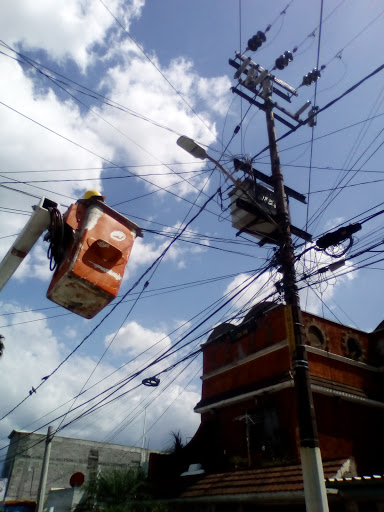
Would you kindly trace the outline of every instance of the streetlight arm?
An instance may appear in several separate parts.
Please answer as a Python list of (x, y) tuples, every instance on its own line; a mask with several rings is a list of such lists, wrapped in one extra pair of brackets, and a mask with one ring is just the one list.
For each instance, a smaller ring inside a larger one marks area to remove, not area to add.
[(243, 192), (264, 218), (277, 227), (277, 223), (265, 212), (260, 208), (258, 204), (248, 191), (236, 180), (233, 177), (219, 162), (209, 155), (207, 154), (205, 150), (194, 141), (188, 137), (182, 135), (177, 141), (178, 145), (187, 152), (196, 158), (203, 159), (207, 159), (216, 165), (231, 182)]

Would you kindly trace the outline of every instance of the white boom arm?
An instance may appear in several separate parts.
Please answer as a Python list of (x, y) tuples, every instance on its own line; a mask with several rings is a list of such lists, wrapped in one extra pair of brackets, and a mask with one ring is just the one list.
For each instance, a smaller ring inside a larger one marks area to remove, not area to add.
[(58, 207), (58, 204), (46, 198), (42, 198), (37, 205), (33, 206), (33, 212), (29, 220), (0, 264), (0, 290), (2, 289), (15, 272), (25, 257), (33, 247), (44, 231), (48, 229), (50, 225), (50, 214), (47, 207)]

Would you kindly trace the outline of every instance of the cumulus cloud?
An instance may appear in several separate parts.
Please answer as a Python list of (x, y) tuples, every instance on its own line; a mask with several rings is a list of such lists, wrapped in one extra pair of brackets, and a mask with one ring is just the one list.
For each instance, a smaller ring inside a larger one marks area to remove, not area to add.
[(235, 277), (227, 286), (224, 291), (224, 296), (230, 296), (239, 292), (241, 292), (234, 299), (232, 303), (232, 308), (234, 311), (239, 310), (245, 306), (247, 310), (254, 305), (266, 299), (271, 300), (277, 297), (268, 298), (271, 294), (276, 292), (275, 283), (282, 277), (274, 272), (267, 271), (255, 280), (253, 281), (249, 274), (241, 274)]
[[(2, 36), (9, 44), (18, 45), (30, 50), (43, 49), (49, 54), (52, 59), (62, 61), (69, 58), (74, 60), (84, 69), (87, 65), (92, 55), (91, 50), (93, 45), (104, 39), (107, 32), (116, 22), (101, 3), (90, 0), (84, 0), (80, 2), (76, 0), (58, 0), (53, 3), (48, 0), (32, 1), (15, 0), (4, 7), (0, 23)], [(140, 16), (141, 10), (144, 5), (145, 0), (132, 0), (128, 3), (120, 0), (109, 0), (108, 5), (109, 9), (121, 20), (128, 31), (131, 20)]]
[(106, 346), (109, 346), (112, 341), (110, 349), (112, 353), (127, 354), (134, 357), (150, 348), (155, 344), (158, 343), (157, 352), (159, 348), (164, 349), (169, 348), (171, 344), (169, 337), (163, 332), (146, 328), (133, 321), (121, 328), (117, 334), (111, 334), (106, 337), (105, 342)]
[[(166, 67), (161, 67), (155, 56), (151, 59), (157, 70), (152, 63), (145, 59), (129, 41), (117, 42), (118, 54), (124, 56), (124, 62), (109, 67), (102, 84), (114, 101), (130, 108), (134, 107), (134, 114), (148, 117), (157, 124), (169, 128), (179, 134), (185, 134), (208, 145), (215, 139), (216, 130), (211, 118), (213, 113), (217, 113), (219, 103), (229, 103), (228, 95), (229, 87), (228, 79), (223, 77), (216, 79), (221, 84), (214, 95), (215, 101), (207, 103), (206, 89), (198, 85), (201, 79), (195, 71), (191, 62), (183, 59), (175, 59)], [(112, 129), (105, 132), (106, 141), (113, 143), (117, 154), (124, 155), (136, 164), (147, 164), (170, 163), (170, 171), (174, 168), (172, 164), (181, 161), (194, 161), (176, 145), (177, 135), (136, 117), (134, 124), (127, 113), (112, 110), (105, 106), (99, 112), (118, 129), (119, 133)], [(151, 177), (150, 181), (156, 185), (164, 188), (172, 185), (172, 192), (184, 195), (192, 193), (204, 182), (205, 178), (181, 178), (170, 173), (168, 168), (167, 174)], [(188, 170), (199, 170), (203, 164), (195, 161), (195, 165)], [(201, 101), (206, 102), (203, 113), (199, 107)]]
[[(146, 238), (137, 238), (133, 247), (127, 270), (127, 276), (136, 270), (138, 266), (149, 265), (155, 261), (170, 244), (172, 238), (165, 238), (161, 236), (155, 236), (152, 241), (146, 242)], [(198, 255), (206, 250), (204, 247), (190, 244), (180, 241), (176, 241), (164, 256), (164, 261), (170, 261), (176, 265), (178, 269), (184, 269), (191, 261), (191, 255)], [(175, 236), (175, 229), (179, 229), (179, 223), (173, 227), (165, 228), (164, 232), (169, 233)], [(209, 241), (202, 239), (201, 244), (209, 246)], [(188, 230), (188, 234), (194, 233), (194, 230)]]
[[(304, 280), (299, 283), (300, 292), (299, 292), (302, 309), (320, 315), (324, 312), (323, 300), (331, 310), (335, 308), (334, 302), (332, 300), (340, 289), (344, 288), (358, 276), (356, 271), (351, 272), (355, 267), (352, 261), (347, 261), (344, 266), (334, 271), (330, 270), (320, 274), (316, 274)], [(311, 250), (305, 255), (307, 256), (298, 262), (297, 269), (297, 273), (299, 277), (304, 274), (308, 276), (320, 269), (325, 268), (340, 260), (337, 258), (333, 258), (325, 253), (319, 251)]]
[[(317, 270), (328, 266), (338, 260), (313, 249), (306, 253), (305, 258), (300, 258), (296, 266), (296, 272), (301, 306), (303, 310), (319, 315), (323, 313), (323, 300), (327, 302), (335, 297), (338, 291), (356, 278), (356, 272), (347, 272), (354, 269), (354, 264), (349, 261), (341, 268), (334, 271), (330, 270), (322, 274), (316, 274)], [(239, 310), (244, 307), (247, 309), (264, 300), (284, 301), (284, 294), (277, 294), (276, 283), (282, 280), (282, 275), (274, 271), (266, 271), (254, 282), (249, 282), (249, 275), (242, 274), (234, 278), (228, 285), (224, 291), (224, 295), (235, 293), (244, 287), (246, 288), (232, 302), (233, 311)], [(334, 309), (333, 304), (327, 305), (330, 309)], [(309, 275), (315, 274), (311, 277), (302, 278)]]
[[(162, 385), (152, 394), (153, 388), (141, 387), (85, 417), (64, 430), (61, 435), (100, 440), (114, 433), (118, 417), (122, 419), (135, 408), (135, 412), (132, 417), (136, 424), (122, 431), (116, 442), (133, 443), (140, 439), (142, 428), (140, 417), (147, 406), (148, 427), (158, 419), (169, 406), (173, 423), (189, 435), (193, 434), (199, 423), (199, 417), (193, 413), (193, 408), (199, 399), (200, 391), (192, 381), (199, 371), (199, 365), (192, 366), (177, 376), (179, 368), (162, 381)], [(12, 325), (12, 315), (0, 317), (2, 325), (9, 324), (11, 328), (3, 328), (6, 347), (1, 363), (3, 379), (2, 392), (2, 411), (5, 412), (11, 409), (35, 387), (41, 382), (42, 377), (49, 375), (68, 353), (68, 348), (58, 336), (54, 334), (47, 321), (41, 313), (25, 312), (22, 321), (31, 322), (20, 325)], [(58, 426), (60, 420), (53, 421), (55, 417), (67, 411), (71, 403), (70, 399), (79, 392), (86, 379), (96, 367), (97, 358), (76, 354), (22, 405), (0, 423), (0, 436), (4, 445), (11, 430), (24, 428), (32, 430), (48, 422), (53, 422), (54, 427)], [(149, 346), (151, 342), (164, 334), (143, 327), (133, 321), (122, 334), (114, 348), (129, 357)], [(116, 373), (117, 368), (104, 360), (98, 366), (87, 387), (94, 386), (76, 402), (75, 407), (130, 375), (133, 367), (125, 367)], [(151, 434), (151, 445), (160, 449), (170, 430), (168, 421), (159, 422)], [(98, 402), (95, 401), (68, 414), (64, 424), (69, 423), (89, 407)], [(0, 304), (3, 314), (15, 312), (23, 308), (18, 304)], [(110, 396), (109, 400), (128, 391), (139, 383), (143, 377), (139, 381), (126, 385)], [(167, 347), (170, 342), (167, 338), (162, 346)], [(177, 401), (179, 395), (184, 397), (181, 403)], [(97, 399), (108, 396), (111, 390)], [(155, 398), (161, 391), (161, 400)], [(165, 386), (168, 382), (169, 387), (163, 390), (163, 382)], [(60, 409), (55, 410), (60, 404), (65, 404)], [(38, 322), (32, 322), (39, 318), (44, 318)], [(48, 413), (47, 418), (40, 417)]]
[[(44, 316), (40, 313), (34, 312), (24, 312), (22, 316), (23, 321), (22, 325), (13, 325), (18, 323), (17, 317), (10, 315), (0, 317), (2, 325), (9, 325), (1, 330), (5, 338), (6, 349), (2, 361), (3, 387), (2, 409), (3, 413), (11, 409), (22, 399), (27, 395), (32, 386), (36, 388), (42, 381), (42, 377), (49, 375), (69, 351), (53, 332)], [(36, 420), (41, 416), (65, 402), (80, 391), (81, 381), (82, 376), (89, 375), (96, 362), (90, 357), (74, 355), (70, 364), (65, 366), (54, 376), (47, 380), (46, 384), (28, 399), (22, 406), (0, 423), (1, 436), (7, 436), (13, 428), (21, 428)], [(1, 304), (2, 314), (11, 313), (24, 309), (26, 307), (16, 304)], [(96, 372), (95, 379), (99, 378), (112, 369), (107, 365), (101, 365)], [(34, 321), (42, 318), (42, 321)]]
[[(0, 130), (2, 145), (3, 185), (9, 188), (0, 188), (1, 206), (14, 209), (6, 212), (9, 222), (2, 223), (1, 236), (7, 236), (19, 232), (27, 219), (19, 214), (26, 212), (44, 195), (60, 203), (63, 211), (89, 188), (102, 190), (101, 169), (106, 162), (113, 161), (118, 165), (168, 162), (167, 171), (145, 181), (145, 186), (151, 190), (172, 187), (171, 192), (185, 196), (195, 192), (204, 183), (206, 178), (171, 174), (176, 162), (191, 159), (176, 144), (177, 135), (138, 118), (136, 112), (156, 123), (209, 144), (213, 141), (216, 132), (212, 117), (226, 104), (229, 85), (224, 77), (206, 80), (197, 74), (192, 62), (178, 57), (162, 68), (155, 55), (151, 55), (155, 68), (129, 39), (111, 34), (112, 42), (104, 56), (94, 56), (104, 68), (98, 83), (93, 84), (118, 103), (134, 109), (133, 116), (106, 105), (92, 107), (95, 113), (82, 109), (70, 96), (65, 102), (48, 81), (44, 88), (36, 87), (38, 74), (30, 69), (26, 72), (18, 63), (3, 56), (0, 62), (2, 72), (8, 79), (0, 84), (3, 120)], [(82, 6), (74, 0), (69, 3), (55, 5), (54, 14), (51, 7), (29, 2), (23, 7), (19, 1), (8, 7), (1, 23), (8, 18), (7, 27), (10, 42), (21, 41), (30, 49), (44, 48), (52, 58), (71, 58), (85, 66), (94, 42), (104, 45), (108, 23), (103, 20), (97, 30), (92, 28), (97, 19), (106, 20), (107, 16), (98, 16), (102, 5), (84, 1)], [(35, 250), (18, 276), (25, 277), (32, 275), (42, 279), (48, 276), (46, 262), (41, 260), (41, 250)], [(165, 244), (148, 243), (137, 241), (132, 257), (132, 271), (136, 261), (147, 262), (160, 253)], [(143, 1), (131, 1), (125, 12), (126, 22), (140, 15)], [(167, 256), (176, 262), (180, 269), (186, 265), (182, 255), (187, 253), (174, 245)], [(46, 17), (50, 19), (49, 26), (55, 26), (54, 35), (39, 29), (31, 20), (39, 18), (41, 24)], [(208, 101), (208, 91), (212, 80), (217, 80), (212, 94), (212, 101)], [(158, 71), (159, 69), (183, 96), (178, 95)], [(188, 170), (201, 170), (202, 163), (194, 161)], [(119, 10), (122, 4), (116, 1), (109, 8)], [(119, 192), (126, 198), (126, 188), (120, 187)], [(28, 30), (23, 29), (26, 18), (28, 12)], [(82, 35), (72, 38), (71, 29)], [(88, 20), (87, 30), (81, 29)], [(3, 246), (3, 254), (7, 248), (7, 241)], [(14, 24), (9, 21), (14, 19), (19, 21)]]
[[(146, 188), (169, 187), (179, 195), (188, 196), (204, 183), (205, 178), (172, 176), (171, 170), (178, 171), (177, 162), (194, 161), (187, 170), (198, 171), (203, 165), (189, 158), (176, 144), (177, 134), (185, 134), (208, 145), (216, 136), (215, 116), (225, 114), (230, 83), (226, 77), (204, 79), (196, 71), (193, 62), (177, 57), (161, 66), (154, 52), (147, 51), (158, 70), (145, 58), (141, 52), (120, 30), (100, 2), (71, 0), (46, 1), (16, 0), (4, 7), (0, 23), (3, 40), (24, 52), (28, 51), (65, 73), (71, 66), (80, 68), (86, 85), (90, 85), (88, 72), (92, 69), (92, 88), (131, 110), (129, 114), (83, 96), (97, 115), (58, 89), (36, 72), (3, 55), (0, 59), (1, 74), (8, 78), (0, 83), (2, 122), (0, 132), (2, 158), (0, 235), (4, 237), (0, 257), (4, 254), (26, 222), (33, 206), (43, 195), (60, 203), (62, 212), (89, 188), (103, 189), (103, 166), (108, 160), (120, 165), (170, 163), (166, 174), (149, 178)], [(3, 390), (3, 410), (9, 410), (58, 365), (78, 341), (78, 331), (69, 323), (61, 332), (43, 315), (31, 311), (23, 314), (24, 325), (12, 325), (11, 316), (1, 318), (3, 325), (11, 321), (12, 327), (4, 327), (6, 350), (2, 360)], [(77, 394), (83, 382), (95, 366), (98, 357), (76, 353), (56, 374), (0, 425), (1, 436), (7, 436), (12, 429), (25, 427)], [(169, 429), (169, 413), (172, 425), (192, 436), (200, 418), (191, 411), (201, 395), (193, 376), (199, 369), (191, 366), (188, 374), (171, 374), (169, 388), (147, 410), (148, 425), (156, 424), (150, 435), (158, 445)], [(110, 353), (113, 363), (104, 361), (98, 367), (91, 382), (95, 382), (116, 370), (115, 360), (132, 358), (154, 341), (164, 337), (158, 349), (170, 347), (171, 341), (165, 334), (166, 328), (153, 328), (132, 321), (117, 336)], [(109, 435), (123, 409), (130, 410), (138, 404), (150, 403), (152, 390), (142, 388), (71, 426), (64, 433), (85, 438), (99, 438)], [(50, 276), (45, 243), (40, 241), (16, 273), (15, 278), (48, 280)], [(170, 241), (155, 236), (152, 240), (136, 240), (128, 270), (130, 276), (142, 265), (150, 265)], [(144, 0), (111, 0), (108, 5), (128, 29), (132, 21), (141, 15)], [(179, 242), (172, 247), (165, 257), (181, 269), (185, 266), (191, 254), (197, 254), (204, 249)], [(134, 366), (127, 366), (78, 399), (77, 405), (128, 375)], [(139, 415), (134, 428), (122, 430), (118, 442), (134, 442), (142, 430)], [(2, 313), (30, 309), (20, 302), (2, 306)], [(123, 199), (132, 191), (120, 186), (115, 195), (121, 194)], [(159, 70), (172, 82), (183, 98), (164, 79)], [(46, 422), (63, 411), (64, 407), (47, 417)], [(73, 419), (78, 412), (72, 412), (66, 421)], [(138, 119), (138, 114), (154, 122)], [(161, 416), (169, 406), (168, 415)], [(147, 356), (154, 356), (149, 349)], [(94, 417), (98, 422), (97, 432)]]

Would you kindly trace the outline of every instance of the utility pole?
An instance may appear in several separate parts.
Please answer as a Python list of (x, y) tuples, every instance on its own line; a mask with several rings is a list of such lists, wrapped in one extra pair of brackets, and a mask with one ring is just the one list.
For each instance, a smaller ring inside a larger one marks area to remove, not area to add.
[(287, 322), (287, 331), (291, 325), (291, 332), (287, 335), (293, 339), (294, 344), (290, 345), (296, 395), (300, 445), (300, 450), (306, 508), (308, 512), (323, 512), (328, 511), (328, 504), (317, 430), (306, 350), (302, 327), (302, 318), (294, 264), (294, 253), (290, 228), (290, 219), (286, 194), (281, 169), (279, 153), (277, 144), (272, 100), (269, 94), (265, 100), (265, 107), (274, 190), (276, 198), (276, 205), (279, 235), (279, 251), (278, 255), (283, 277), (283, 287), (286, 305), (292, 322)]
[(140, 461), (140, 467), (144, 467), (143, 466), (146, 461), (145, 441), (146, 425), (146, 408), (145, 406), (144, 413), (143, 431), (142, 440), (141, 452)]
[[(311, 104), (307, 101), (297, 112), (292, 113), (272, 100), (272, 92), (289, 103), (292, 97), (299, 95), (295, 89), (241, 53), (236, 52), (236, 57), (239, 61), (230, 59), (228, 64), (237, 69), (234, 76), (242, 87), (252, 92), (252, 98), (236, 87), (231, 88), (233, 92), (265, 112), (267, 125), (273, 186), (276, 206), (277, 235), (274, 237), (279, 248), (277, 255), (282, 274), (282, 285), (286, 306), (286, 321), (288, 342), (291, 354), (297, 410), (297, 419), (299, 430), (300, 451), (304, 486), (305, 503), (307, 512), (328, 512), (328, 507), (326, 489), (315, 417), (308, 362), (307, 358), (295, 269), (295, 258), (292, 240), (292, 233), (295, 228), (291, 225), (287, 198), (287, 194), (293, 195), (284, 184), (281, 168), (275, 128), (275, 118), (292, 130), (305, 123), (312, 127), (316, 122), (316, 107), (312, 107), (306, 121), (300, 120), (300, 116)], [(276, 60), (274, 69), (284, 69), (293, 59), (293, 52), (286, 52)], [(266, 39), (264, 33), (259, 32), (248, 41), (248, 50), (255, 51)], [(304, 77), (302, 85), (310, 85), (320, 77), (320, 72), (315, 69)], [(297, 235), (307, 240), (307, 233), (298, 231)], [(255, 170), (251, 169), (254, 177), (256, 177)], [(280, 114), (274, 114), (274, 107)]]
[(50, 455), (51, 449), (51, 442), (53, 438), (53, 427), (49, 426), (48, 428), (44, 454), (41, 473), (39, 486), (37, 499), (36, 512), (43, 512), (45, 494), (47, 479), (49, 464)]
[[(284, 186), (277, 143), (274, 120), (273, 105), (270, 94), (266, 94), (263, 109), (266, 115), (275, 199), (276, 203), (276, 227), (278, 232), (274, 239), (279, 246), (278, 257), (283, 277), (283, 287), (286, 305), (286, 320), (288, 342), (291, 354), (295, 388), (297, 400), (297, 415), (299, 430), (300, 450), (304, 487), (305, 502), (307, 512), (328, 512), (328, 506), (324, 475), (319, 445), (310, 380), (309, 369), (302, 327), (302, 319), (294, 263), (295, 259), (291, 235), (291, 229), (287, 198), (288, 188)], [(176, 143), (194, 157), (212, 161), (219, 169), (223, 170), (221, 164), (208, 155), (204, 149), (199, 146), (191, 139), (182, 135)], [(229, 173), (224, 169), (224, 175)], [(268, 83), (266, 89), (270, 90)]]

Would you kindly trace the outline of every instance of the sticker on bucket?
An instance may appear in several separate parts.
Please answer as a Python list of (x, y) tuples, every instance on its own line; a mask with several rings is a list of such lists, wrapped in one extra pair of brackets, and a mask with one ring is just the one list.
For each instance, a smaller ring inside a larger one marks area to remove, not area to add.
[(113, 231), (110, 235), (112, 239), (116, 240), (117, 241), (123, 241), (126, 237), (126, 235), (121, 231)]

